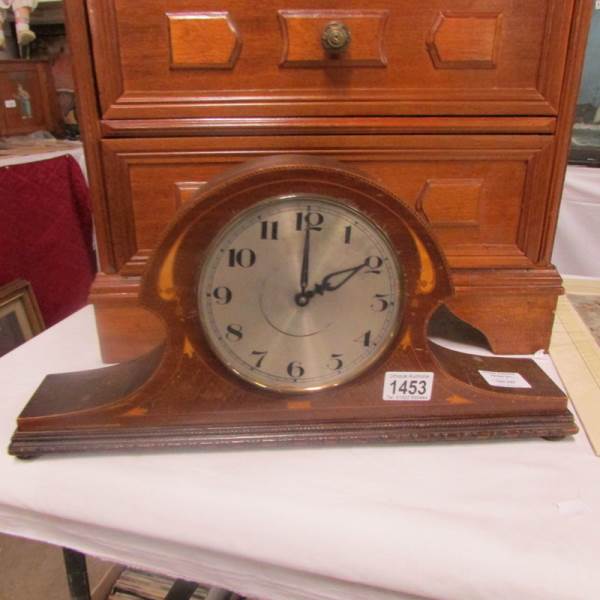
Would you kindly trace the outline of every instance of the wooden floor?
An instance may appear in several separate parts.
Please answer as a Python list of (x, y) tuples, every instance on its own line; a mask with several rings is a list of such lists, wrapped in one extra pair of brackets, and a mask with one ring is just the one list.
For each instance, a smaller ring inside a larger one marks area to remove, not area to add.
[[(0, 600), (70, 600), (61, 548), (54, 546), (11, 536), (0, 534)], [(92, 600), (103, 600), (109, 594), (104, 583), (110, 585), (116, 565), (88, 557), (87, 562), (91, 588), (96, 591)]]
[[(580, 422), (588, 436), (596, 454), (600, 456), (600, 348), (587, 326), (573, 305), (565, 295), (559, 299), (550, 349), (550, 353), (574, 407)], [(564, 283), (567, 294), (594, 296), (600, 296), (600, 281), (585, 279), (567, 279)]]

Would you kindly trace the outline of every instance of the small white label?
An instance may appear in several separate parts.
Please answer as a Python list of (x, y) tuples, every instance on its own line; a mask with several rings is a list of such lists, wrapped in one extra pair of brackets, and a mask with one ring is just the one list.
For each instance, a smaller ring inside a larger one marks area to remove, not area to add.
[(596, 10), (600, 10), (600, 0), (596, 0), (595, 4), (595, 8)]
[(12, 99), (8, 99), (10, 100), (5, 100), (4, 104), (6, 108), (16, 108), (17, 106), (16, 100)]
[(488, 384), (495, 387), (510, 388), (529, 388), (533, 387), (518, 373), (514, 372), (495, 372), (479, 370), (479, 372)]
[(390, 401), (429, 401), (432, 395), (434, 372), (386, 372), (383, 390), (383, 400)]

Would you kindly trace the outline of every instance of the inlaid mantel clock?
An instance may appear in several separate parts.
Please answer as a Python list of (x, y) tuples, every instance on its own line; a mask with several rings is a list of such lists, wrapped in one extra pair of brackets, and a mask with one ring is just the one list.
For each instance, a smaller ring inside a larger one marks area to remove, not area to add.
[(454, 352), (427, 340), (427, 325), (432, 313), (453, 295), (447, 263), (427, 224), (407, 204), (363, 174), (331, 160), (293, 155), (261, 158), (232, 169), (211, 181), (176, 215), (149, 262), (141, 284), (140, 304), (161, 319), (165, 329), (165, 342), (149, 354), (128, 363), (88, 372), (47, 376), (21, 415), (9, 451), (23, 457), (52, 452), (113, 450), (186, 446), (229, 447), (261, 445), (394, 442), (525, 437), (561, 437), (577, 431), (566, 405), (566, 397), (532, 361), (480, 357)]

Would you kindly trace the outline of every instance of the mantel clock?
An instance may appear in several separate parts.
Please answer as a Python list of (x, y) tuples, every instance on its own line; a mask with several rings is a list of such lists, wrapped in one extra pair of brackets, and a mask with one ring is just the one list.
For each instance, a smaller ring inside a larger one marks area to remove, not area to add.
[(394, 442), (525, 437), (560, 437), (576, 432), (564, 395), (532, 361), (462, 354), (437, 345), (426, 337), (431, 314), (454, 294), (445, 259), (426, 223), (403, 201), (362, 174), (339, 163), (317, 157), (289, 155), (256, 159), (215, 178), (175, 217), (147, 266), (140, 292), (140, 305), (159, 316), (165, 327), (165, 343), (135, 361), (93, 371), (47, 376), (21, 415), (10, 451), (20, 457), (52, 452), (184, 446), (233, 447), (257, 445)]

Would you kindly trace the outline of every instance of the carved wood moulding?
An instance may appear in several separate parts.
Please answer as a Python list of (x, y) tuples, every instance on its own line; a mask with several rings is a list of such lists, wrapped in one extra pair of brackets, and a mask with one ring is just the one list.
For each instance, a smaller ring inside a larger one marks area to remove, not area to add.
[(417, 199), (416, 206), (417, 211), (423, 214), (428, 221), (435, 227), (465, 228), (474, 229), (478, 232), (480, 228), (480, 204), (484, 183), (483, 179), (433, 179), (427, 181)]
[(233, 69), (242, 48), (241, 36), (229, 12), (168, 12), (167, 16), (169, 29), (170, 65), (172, 69)]
[(434, 65), (439, 69), (492, 69), (496, 68), (501, 46), (502, 26), (502, 13), (490, 13), (443, 11), (439, 15), (427, 41), (427, 47)]

